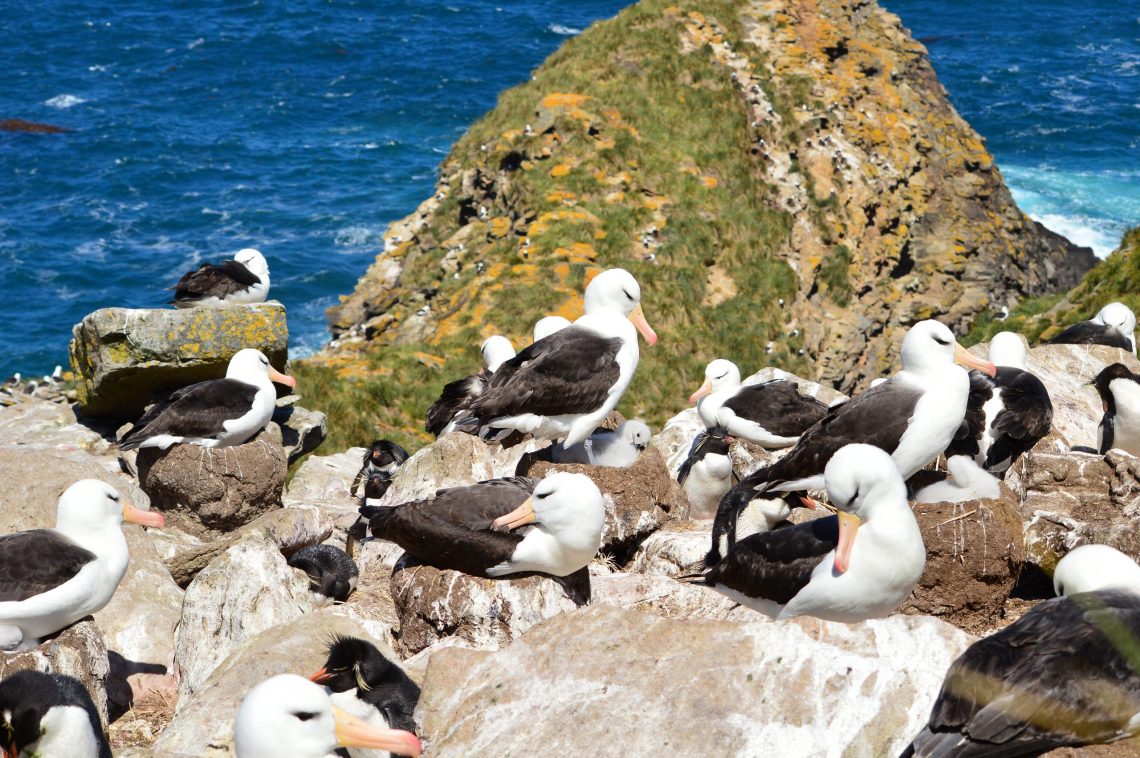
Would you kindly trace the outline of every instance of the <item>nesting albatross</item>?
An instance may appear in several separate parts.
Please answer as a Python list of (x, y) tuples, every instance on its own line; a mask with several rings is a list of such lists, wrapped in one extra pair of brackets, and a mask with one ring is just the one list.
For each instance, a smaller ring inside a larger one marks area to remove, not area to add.
[(641, 312), (641, 289), (633, 276), (623, 269), (610, 269), (597, 275), (586, 288), (584, 299), (585, 314), (574, 323), (530, 345), (511, 360), (506, 361), (492, 377), (485, 391), (471, 403), (467, 423), (487, 431), (512, 429), (539, 437), (561, 441), (567, 447), (583, 441), (594, 431), (617, 404), (633, 376), (639, 357), (637, 331), (653, 346), (658, 339)]
[(439, 397), (428, 410), (425, 422), (425, 430), (437, 437), (456, 429), (456, 416), (468, 408), (473, 400), (485, 391), (490, 378), (503, 362), (515, 356), (516, 352), (508, 339), (497, 334), (484, 340), (480, 348), (484, 368), (479, 372), (448, 383), (444, 387)]
[(1128, 350), (1136, 356), (1136, 344), (1135, 335), (1136, 317), (1130, 308), (1120, 302), (1113, 302), (1103, 307), (1091, 320), (1080, 322), (1069, 327), (1048, 341), (1051, 344), (1099, 344)]
[(904, 338), (901, 352), (902, 370), (892, 378), (829, 410), (825, 417), (805, 432), (788, 455), (748, 476), (726, 494), (718, 506), (707, 563), (710, 568), (721, 558), (721, 537), (726, 537), (729, 548), (736, 541), (735, 521), (750, 501), (767, 493), (775, 495), (822, 489), (824, 468), (836, 450), (853, 443), (867, 443), (890, 453), (905, 481), (945, 449), (959, 429), (965, 415), (970, 379), (963, 367), (976, 368), (992, 376), (997, 371), (992, 363), (975, 357), (958, 345), (950, 329), (936, 321), (926, 320), (912, 326)]
[(143, 447), (166, 448), (173, 444), (186, 443), (209, 447), (225, 447), (244, 443), (263, 429), (272, 417), (277, 396), (271, 382), (278, 382), (294, 388), (296, 380), (275, 370), (270, 364), (268, 358), (258, 350), (247, 348), (238, 352), (230, 359), (225, 377), (196, 383), (176, 391), (166, 400), (158, 403), (139, 420), (135, 427), (119, 444), (122, 451)]
[(247, 304), (264, 302), (268, 295), (270, 283), (267, 261), (257, 249), (247, 248), (239, 251), (232, 260), (228, 260), (220, 264), (203, 264), (196, 270), (184, 274), (176, 285), (170, 288), (175, 290), (175, 297), (171, 304), (178, 308), (203, 307), (219, 307), (231, 304)]
[(24, 650), (35, 646), (43, 638), (102, 608), (109, 602), (125, 573), (129, 560), (127, 542), (121, 530), (123, 521), (155, 527), (164, 526), (162, 514), (135, 509), (111, 485), (96, 479), (85, 479), (72, 484), (59, 499), (55, 528), (30, 530), (0, 537), (0, 650)]

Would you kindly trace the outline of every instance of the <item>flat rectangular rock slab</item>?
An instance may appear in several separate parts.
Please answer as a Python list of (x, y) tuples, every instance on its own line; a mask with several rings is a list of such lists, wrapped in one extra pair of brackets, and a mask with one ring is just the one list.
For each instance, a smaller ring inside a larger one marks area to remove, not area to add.
[(78, 401), (85, 415), (121, 419), (135, 419), (158, 394), (200, 381), (224, 376), (229, 359), (242, 348), (259, 348), (277, 369), (284, 369), (289, 344), (285, 307), (276, 301), (253, 305), (235, 305), (222, 308), (165, 309), (104, 308), (90, 314), (74, 327), (69, 351), (71, 366), (78, 379)]

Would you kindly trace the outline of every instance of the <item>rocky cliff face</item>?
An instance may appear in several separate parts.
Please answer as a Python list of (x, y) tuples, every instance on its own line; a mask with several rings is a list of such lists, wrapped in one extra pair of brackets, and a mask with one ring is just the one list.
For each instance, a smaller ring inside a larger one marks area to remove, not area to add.
[(861, 380), (891, 370), (904, 329), (918, 319), (937, 317), (964, 334), (975, 314), (1033, 295), (1071, 288), (1092, 265), (1094, 256), (1032, 222), (1017, 208), (982, 140), (952, 108), (923, 47), (909, 36), (897, 17), (871, 2), (836, 0), (757, 0), (738, 2), (645, 0), (570, 41), (463, 137), (442, 166), (436, 192), (411, 215), (389, 227), (384, 249), (351, 295), (329, 313), (336, 341), (321, 359), (341, 369), (380, 347), (454, 356), (486, 334), (502, 333), (525, 345), (532, 321), (545, 314), (580, 315), (582, 284), (595, 268), (626, 266), (641, 280), (647, 314), (663, 338), (652, 361), (644, 359), (623, 412), (662, 420), (675, 410), (675, 397), (718, 355), (748, 366), (779, 365), (848, 390)]

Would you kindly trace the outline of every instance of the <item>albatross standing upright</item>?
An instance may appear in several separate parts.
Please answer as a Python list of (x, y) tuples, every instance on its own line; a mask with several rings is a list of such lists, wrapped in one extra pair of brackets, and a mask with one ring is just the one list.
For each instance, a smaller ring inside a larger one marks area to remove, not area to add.
[(753, 499), (766, 493), (778, 494), (822, 489), (825, 466), (837, 450), (851, 443), (868, 443), (889, 453), (905, 481), (941, 453), (953, 438), (964, 418), (969, 390), (969, 377), (963, 367), (974, 367), (992, 376), (996, 370), (992, 363), (975, 357), (957, 344), (951, 330), (935, 320), (926, 320), (912, 326), (904, 338), (901, 352), (902, 370), (892, 378), (829, 410), (826, 416), (805, 432), (788, 455), (748, 476), (726, 494), (718, 506), (707, 563), (710, 568), (721, 558), (721, 536), (726, 537), (729, 548), (736, 541), (735, 522), (740, 512)]
[(639, 358), (637, 331), (653, 346), (658, 339), (642, 314), (640, 288), (633, 276), (623, 269), (610, 269), (597, 275), (586, 288), (584, 299), (585, 314), (574, 323), (532, 344), (500, 367), (491, 378), (485, 391), (470, 404), (469, 419), (485, 430), (514, 430), (553, 440), (561, 440), (566, 448), (585, 440), (617, 404), (633, 376)]

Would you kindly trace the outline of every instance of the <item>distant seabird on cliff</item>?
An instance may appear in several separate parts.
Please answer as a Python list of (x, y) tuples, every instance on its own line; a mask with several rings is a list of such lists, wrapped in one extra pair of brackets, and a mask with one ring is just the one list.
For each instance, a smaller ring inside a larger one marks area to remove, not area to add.
[(257, 249), (247, 248), (239, 251), (234, 258), (217, 265), (203, 263), (197, 270), (185, 273), (174, 287), (175, 295), (171, 304), (178, 308), (203, 307), (220, 307), (224, 305), (258, 303), (265, 301), (269, 291), (270, 283), (267, 261)]
[(652, 434), (650, 427), (642, 421), (634, 419), (624, 421), (614, 430), (597, 430), (585, 441), (567, 448), (560, 445), (551, 446), (551, 460), (555, 463), (577, 463), (611, 467), (627, 468), (633, 465), (649, 444)]
[(244, 443), (263, 429), (271, 419), (275, 408), (276, 396), (273, 381), (295, 388), (296, 380), (274, 369), (265, 355), (258, 350), (247, 348), (238, 352), (230, 359), (225, 377), (196, 383), (176, 391), (167, 399), (158, 403), (139, 420), (135, 427), (120, 443), (121, 450), (149, 447), (167, 448), (173, 444), (183, 443), (211, 447), (225, 447)]
[(589, 600), (588, 565), (599, 549), (605, 510), (603, 498), (596, 485), (583, 474), (560, 472), (551, 474), (541, 481), (520, 477), (489, 480), (470, 486), (438, 490), (434, 497), (391, 507), (362, 507), (359, 512), (368, 519), (372, 536), (397, 543), (418, 560), (441, 569), (453, 569), (478, 577), (501, 578), (534, 572), (571, 579), (562, 585), (580, 604)]
[(1056, 336), (1049, 340), (1049, 344), (1098, 344), (1121, 348), (1136, 354), (1135, 328), (1137, 319), (1131, 309), (1119, 302), (1113, 302), (1102, 308), (1093, 319), (1072, 325)]
[(21, 670), (8, 675), (0, 681), (0, 755), (22, 758), (30, 756), (65, 756), (69, 758), (112, 758), (112, 752), (102, 727), (99, 715), (90, 695), (80, 681), (70, 676), (45, 673), (35, 670)]
[(1134, 455), (1140, 455), (1140, 375), (1134, 374), (1121, 363), (1114, 363), (1102, 370), (1093, 381), (1102, 402), (1104, 414), (1098, 428), (1098, 449), (1101, 455), (1114, 448), (1120, 448)]
[(59, 499), (55, 528), (37, 529), (0, 536), (0, 650), (24, 650), (35, 646), (43, 638), (102, 608), (109, 602), (126, 571), (129, 559), (126, 539), (121, 530), (123, 521), (160, 528), (165, 523), (162, 514), (133, 508), (111, 485), (96, 479), (84, 479), (72, 484)]
[(698, 413), (707, 428), (723, 427), (729, 435), (739, 437), (769, 448), (787, 447), (794, 444), (802, 433), (826, 415), (828, 407), (816, 399), (800, 394), (796, 382), (780, 379), (742, 386), (740, 370), (733, 362), (718, 358), (707, 365), (704, 384), (689, 398), (690, 403), (698, 403)]
[(584, 441), (615, 407), (628, 386), (638, 363), (637, 331), (653, 346), (658, 339), (642, 313), (640, 288), (633, 276), (623, 269), (611, 269), (598, 274), (585, 289), (585, 314), (572, 324), (536, 342), (498, 368), (484, 392), (471, 403), (469, 420), (487, 432), (512, 429), (538, 437), (562, 441), (565, 447)]
[(950, 666), (927, 723), (902, 756), (997, 756), (1038, 755), (1060, 747), (1099, 744), (1135, 736), (1140, 728), (1140, 673), (1135, 660), (1136, 641), (1140, 636), (1140, 570), (1130, 558), (1104, 545), (1076, 547), (1058, 563), (1054, 576), (1055, 590), (1063, 596), (1041, 602), (1006, 628), (974, 643)]
[(718, 502), (735, 482), (729, 450), (731, 438), (726, 437), (722, 429), (714, 429), (701, 432), (694, 439), (687, 457), (678, 472), (678, 480), (690, 503), (689, 518), (695, 520), (712, 519), (715, 515)]
[(508, 339), (497, 334), (484, 340), (480, 349), (484, 368), (479, 372), (446, 384), (437, 400), (429, 409), (425, 423), (425, 430), (437, 437), (455, 430), (456, 416), (467, 410), (474, 399), (484, 392), (491, 376), (503, 363), (516, 355), (516, 351)]
[(832, 407), (824, 418), (805, 432), (789, 454), (745, 478), (720, 501), (706, 565), (711, 567), (721, 558), (720, 538), (726, 534), (729, 547), (735, 540), (735, 524), (738, 514), (754, 497), (822, 489), (824, 468), (836, 450), (853, 443), (867, 443), (890, 453), (905, 481), (944, 450), (959, 429), (964, 418), (969, 390), (969, 377), (963, 367), (976, 368), (991, 375), (997, 372), (992, 363), (975, 357), (957, 344), (950, 329), (936, 321), (924, 320), (910, 328), (903, 341), (901, 353), (902, 371), (887, 381), (860, 394), (844, 404)]
[(906, 487), (891, 456), (876, 446), (857, 444), (844, 446), (828, 461), (824, 476), (828, 498), (838, 510), (838, 515), (747, 537), (734, 545), (720, 562), (703, 575), (702, 582), (743, 605), (778, 619), (807, 615), (829, 620), (851, 622), (886, 616), (908, 597), (924, 570), (926, 553), (919, 527), (906, 500)]
[[(322, 668), (310, 677), (311, 681), (323, 685), (331, 692), (330, 699), (333, 705), (376, 727), (415, 731), (413, 714), (420, 696), (420, 689), (399, 666), (386, 658), (372, 643), (360, 638), (337, 635), (329, 644), (327, 660)], [(376, 753), (356, 750), (353, 758), (369, 758)]]
[(287, 563), (290, 567), (303, 571), (309, 579), (311, 593), (317, 607), (322, 607), (335, 602), (343, 602), (356, 587), (359, 573), (357, 566), (344, 550), (333, 545), (323, 544), (305, 546), (288, 558)]
[(946, 451), (946, 456), (970, 455), (984, 470), (997, 474), (1003, 473), (1023, 454), (1050, 432), (1053, 410), (1049, 394), (1043, 383), (1026, 369), (1027, 352), (1021, 336), (1008, 332), (999, 332), (990, 342), (988, 357), (998, 368), (993, 378), (975, 370), (970, 372), (970, 389), (965, 418), (967, 430), (950, 444)]
[(334, 706), (323, 688), (303, 677), (293, 674), (281, 674), (268, 679), (251, 689), (237, 711), (234, 726), (234, 747), (237, 758), (323, 758), (338, 747), (358, 747), (385, 750), (398, 755), (419, 756), (422, 747), (414, 734), (403, 730), (381, 729), (372, 726)]
[(536, 342), (572, 324), (569, 320), (560, 316), (547, 316), (537, 321), (533, 328), (533, 341)]

